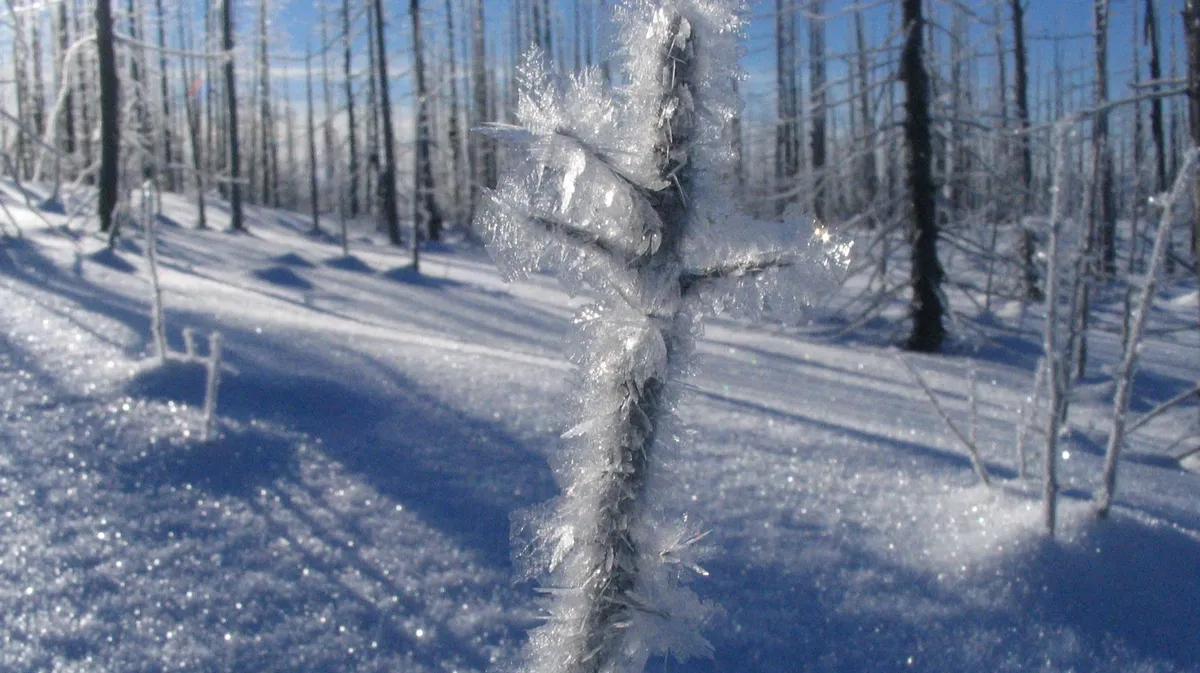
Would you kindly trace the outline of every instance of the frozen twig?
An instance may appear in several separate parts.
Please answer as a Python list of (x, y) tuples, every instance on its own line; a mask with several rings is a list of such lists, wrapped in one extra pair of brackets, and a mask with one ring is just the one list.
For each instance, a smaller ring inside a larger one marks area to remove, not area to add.
[(1046, 369), (1046, 361), (1044, 357), (1037, 361), (1033, 386), (1030, 395), (1026, 397), (1023, 406), (1022, 417), (1019, 424), (1016, 442), (1017, 447), (1018, 477), (1022, 480), (1027, 479), (1027, 457), (1026, 447), (1029, 434), (1035, 430), (1033, 426), (1040, 400), (1041, 390), (1043, 386)]
[(154, 184), (148, 180), (143, 185), (142, 192), (141, 215), (146, 237), (145, 253), (149, 271), (151, 290), (151, 329), (156, 355), (160, 365), (166, 362), (168, 355), (168, 349), (162, 295), (158, 272), (156, 233), (156, 217), (153, 211), (153, 202)]
[(206, 361), (206, 386), (204, 402), (204, 422), (201, 440), (206, 442), (214, 437), (215, 423), (215, 416), (222, 364), (222, 338), (220, 332), (215, 332), (209, 335), (209, 355)]
[(1146, 424), (1175, 406), (1191, 398), (1200, 398), (1200, 383), (1198, 385), (1160, 404), (1150, 411), (1146, 413), (1128, 426), (1125, 431), (1125, 435), (1128, 436)]
[(1189, 184), (1199, 150), (1193, 149), (1188, 152), (1164, 207), (1139, 298), (1133, 312), (1133, 320), (1122, 358), (1114, 372), (1115, 387), (1112, 425), (1107, 443), (1100, 490), (1096, 499), (1097, 516), (1106, 517), (1110, 509), (1115, 491), (1118, 459), (1125, 438), (1128, 404), (1140, 349), (1140, 342), (1156, 287), (1156, 275), (1166, 253), (1167, 244), (1174, 218), (1175, 206), (1183, 196)]
[[(922, 389), (936, 410), (956, 437), (960, 440), (968, 452), (973, 469), (982, 483), (986, 486), (991, 487), (990, 476), (985, 464), (979, 454), (977, 446), (973, 440), (961, 430), (941, 405), (934, 392), (915, 367), (904, 355), (897, 355), (897, 359), (901, 362), (908, 371), (913, 379)], [(972, 430), (975, 424), (972, 420)]]

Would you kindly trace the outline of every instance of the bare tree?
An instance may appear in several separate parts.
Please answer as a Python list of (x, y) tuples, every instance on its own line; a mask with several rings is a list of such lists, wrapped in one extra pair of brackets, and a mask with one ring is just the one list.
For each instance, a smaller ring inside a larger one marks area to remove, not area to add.
[[(470, 116), (472, 127), (479, 127), (485, 121), (489, 121), (489, 91), (487, 73), (487, 57), (484, 5), (484, 0), (472, 0), (473, 6), (471, 30), (472, 36), (472, 80), (473, 108)], [(480, 134), (473, 137), (470, 155), (472, 166), (472, 187), (470, 195), (472, 205), (476, 202), (480, 188), (489, 188), (495, 185), (496, 172), (493, 142), (488, 136)]]
[[(190, 61), (186, 57), (181, 60), (180, 73), (185, 93), (184, 104), (192, 157), (192, 169), (198, 209), (198, 228), (207, 228), (205, 191), (206, 187), (203, 145), (201, 141), (201, 113), (199, 97), (200, 91), (198, 86), (193, 90), (192, 83), (194, 75)], [(183, 20), (184, 3), (177, 3), (179, 39), (180, 45), (185, 49), (191, 46), (192, 41), (186, 33), (192, 22)]]
[[(1023, 189), (1023, 200), (1027, 211), (1032, 204), (1033, 182), (1033, 163), (1031, 146), (1028, 71), (1025, 37), (1023, 0), (1009, 0), (1013, 32), (1014, 56), (1015, 100), (1017, 119), (1021, 132), (1019, 137), (1021, 161), (1021, 177)], [(1042, 298), (1036, 262), (1036, 245), (1033, 232), (1023, 226), (1021, 233), (1021, 264), (1026, 299), (1036, 301)]]
[(234, 45), (233, 28), (232, 0), (221, 0), (222, 46), (225, 53), (224, 76), (228, 126), (226, 130), (228, 146), (228, 189), (231, 217), (231, 228), (236, 231), (245, 231), (240, 180), (240, 150), (239, 146), (236, 84), (232, 53)]
[(911, 203), (912, 268), (911, 273), (912, 295), (910, 312), (913, 320), (912, 330), (906, 344), (907, 349), (923, 352), (939, 352), (946, 333), (942, 321), (944, 311), (940, 288), (944, 274), (937, 252), (938, 231), (932, 167), (933, 149), (931, 140), (929, 110), (929, 82), (922, 53), (925, 21), (920, 0), (903, 0), (903, 15), (905, 38), (901, 64), (901, 72), (906, 91), (904, 128), (908, 154), (908, 179)]
[(451, 176), (451, 202), (455, 211), (459, 211), (462, 203), (462, 152), (460, 130), (458, 82), (457, 46), (453, 20), (454, 12), (451, 0), (445, 0), (445, 6), (449, 61), (449, 76), (450, 92), (447, 138), (451, 154), (449, 171)]
[[(1151, 112), (1151, 133), (1156, 152), (1155, 177), (1156, 175), (1155, 192), (1160, 193), (1167, 189), (1167, 176), (1166, 163), (1167, 157), (1164, 136), (1163, 100), (1156, 95), (1150, 100)], [(1155, 7), (1155, 0), (1145, 0), (1144, 39), (1149, 48), (1149, 74), (1152, 82), (1157, 82), (1162, 79), (1162, 72), (1157, 15)], [(1159, 88), (1154, 84), (1154, 91)]]
[(414, 193), (414, 231), (418, 232), (417, 237), (424, 236), (433, 241), (440, 240), (442, 221), (435, 199), (435, 188), (432, 171), (430, 146), (431, 134), (421, 29), (419, 0), (410, 0), (410, 13), (412, 24), (415, 110)]
[(350, 0), (342, 0), (341, 14), (342, 22), (343, 70), (348, 132), (347, 144), (348, 158), (348, 174), (345, 181), (347, 192), (347, 205), (349, 217), (354, 218), (359, 215), (359, 199), (358, 190), (359, 170), (354, 91), (352, 69), (352, 31), (350, 7)]
[[(861, 209), (868, 210), (877, 197), (876, 193), (879, 188), (874, 141), (875, 125), (870, 103), (870, 86), (869, 63), (863, 13), (860, 9), (854, 13), (855, 38), (856, 42), (859, 116), (865, 146), (862, 150), (861, 167), (859, 171), (858, 184), (862, 194), (858, 200)], [(873, 228), (875, 221), (872, 217), (868, 222), (868, 227)]]
[(95, 13), (97, 53), (99, 65), (100, 113), (100, 132), (101, 152), (98, 185), (98, 207), (101, 232), (109, 233), (111, 241), (117, 232), (114, 223), (114, 211), (118, 196), (120, 135), (119, 114), (119, 81), (116, 64), (111, 0), (96, 0)]
[(826, 101), (827, 101), (825, 55), (825, 20), (823, 16), (824, 4), (823, 0), (809, 0), (809, 58), (811, 117), (810, 136), (811, 168), (813, 173), (812, 190), (812, 199), (815, 216), (820, 220), (825, 220), (827, 216), (826, 199), (827, 123)]
[(794, 0), (776, 0), (776, 38), (777, 118), (775, 152), (775, 178), (778, 195), (777, 207), (780, 213), (790, 203), (795, 201), (796, 179), (800, 164), (799, 105), (796, 78), (796, 33)]
[(166, 30), (167, 18), (164, 9), (162, 0), (155, 0), (155, 6), (158, 23), (157, 37), (159, 50), (159, 67), (161, 107), (162, 120), (158, 126), (162, 169), (160, 173), (163, 188), (170, 191), (176, 190), (175, 172), (172, 167), (174, 160), (170, 98), (168, 80)]
[[(1183, 15), (1187, 52), (1188, 71), (1189, 133), (1193, 146), (1200, 145), (1200, 0), (1185, 0)], [(1200, 172), (1193, 173), (1193, 196), (1192, 231), (1191, 239), (1193, 258), (1196, 262), (1197, 272), (1200, 273)]]
[[(373, 5), (376, 35), (375, 43), (377, 52), (378, 84), (384, 163), (379, 176), (379, 195), (382, 206), (384, 220), (390, 241), (394, 246), (401, 243), (399, 228), (396, 187), (396, 168), (393, 125), (391, 109), (385, 34), (385, 27), (382, 0), (373, 0)], [(416, 259), (416, 246), (414, 241), (414, 262)]]
[(307, 127), (307, 134), (310, 198), (312, 225), (312, 230), (315, 234), (320, 232), (320, 217), (318, 181), (318, 169), (316, 148), (312, 72), (312, 59), (311, 48), (305, 53), (305, 60)]

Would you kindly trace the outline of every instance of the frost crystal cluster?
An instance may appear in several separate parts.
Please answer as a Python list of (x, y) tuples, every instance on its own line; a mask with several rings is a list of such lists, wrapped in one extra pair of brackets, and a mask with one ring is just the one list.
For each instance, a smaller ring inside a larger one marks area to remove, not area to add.
[(476, 222), (494, 259), (510, 280), (540, 269), (554, 269), (573, 292), (587, 288), (599, 298), (575, 319), (581, 334), (572, 356), (580, 371), (574, 425), (565, 435), (569, 444), (556, 471), (564, 495), (525, 520), (525, 557), (533, 574), (546, 574), (547, 622), (532, 633), (524, 669), (538, 673), (601, 673), (642, 670), (649, 656), (666, 652), (682, 659), (710, 651), (699, 631), (712, 610), (681, 584), (695, 569), (696, 531), (668, 516), (658, 496), (668, 464), (680, 457), (682, 432), (674, 412), (679, 379), (684, 375), (702, 313), (726, 311), (752, 316), (765, 309), (784, 316), (818, 294), (847, 262), (849, 248), (807, 221), (759, 222), (736, 211), (727, 178), (732, 173), (727, 127), (741, 103), (734, 94), (741, 33), (740, 4), (726, 0), (634, 0), (617, 9), (625, 68), (624, 85), (610, 92), (594, 70), (564, 81), (546, 71), (541, 54), (531, 53), (520, 70), (519, 126), (492, 126), (490, 132), (510, 144), (509, 158), (496, 189), (485, 194)]

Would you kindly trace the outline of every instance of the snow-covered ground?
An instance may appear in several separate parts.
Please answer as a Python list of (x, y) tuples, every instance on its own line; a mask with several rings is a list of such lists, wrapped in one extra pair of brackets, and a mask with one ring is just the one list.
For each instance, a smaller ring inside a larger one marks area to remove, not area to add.
[[(204, 372), (198, 363), (151, 363), (149, 288), (141, 232), (132, 230), (113, 253), (96, 236), (65, 233), (61, 214), (34, 214), (9, 184), (1, 197), (25, 233), (0, 245), (0, 671), (480, 671), (513, 662), (538, 614), (533, 586), (515, 575), (509, 538), (511, 515), (554, 497), (556, 487), (547, 461), (570, 422), (563, 414), (572, 379), (564, 353), (580, 298), (569, 298), (550, 277), (505, 285), (484, 253), (459, 244), (426, 252), (419, 277), (407, 270), (408, 256), (356, 229), (348, 259), (335, 239), (310, 235), (303, 216), (251, 208), (246, 235), (194, 228), (194, 205), (168, 194), (158, 225), (160, 269), (170, 346), (183, 350), (182, 329), (223, 335), (226, 371), (220, 388), (218, 438), (200, 442)], [(1003, 306), (997, 318), (963, 331), (952, 356), (911, 358), (959, 424), (967, 426), (967, 372), (977, 369), (981, 445), (996, 487), (979, 486), (963, 448), (896, 358), (898, 352), (863, 338), (825, 338), (820, 322), (803, 330), (713, 320), (699, 343), (698, 374), (680, 409), (696, 436), (669, 501), (711, 531), (712, 555), (693, 588), (722, 609), (706, 632), (716, 651), (712, 660), (651, 662), (658, 671), (1200, 671), (1200, 478), (1172, 458), (1196, 444), (1196, 403), (1181, 406), (1132, 435), (1121, 470), (1116, 506), (1109, 521), (1095, 522), (1088, 502), (1099, 474), (1113, 384), (1099, 373), (1079, 384), (1063, 454), (1062, 530), (1052, 542), (1041, 533), (1037, 479), (1017, 480), (1014, 447), (1020, 404), (1031, 388), (1038, 348), (1037, 318)], [(1195, 385), (1200, 375), (1200, 341), (1194, 285), (1168, 286), (1155, 310), (1133, 399), (1138, 414)], [(1091, 346), (1095, 372), (1110, 371), (1119, 349), (1112, 303), (1102, 304)]]

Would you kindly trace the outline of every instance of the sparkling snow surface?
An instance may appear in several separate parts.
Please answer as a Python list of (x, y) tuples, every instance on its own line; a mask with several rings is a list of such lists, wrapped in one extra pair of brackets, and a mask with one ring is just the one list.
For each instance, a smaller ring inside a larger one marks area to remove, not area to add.
[[(149, 289), (139, 230), (111, 252), (91, 234), (74, 239), (31, 213), (10, 185), (0, 185), (25, 237), (0, 239), (0, 630), (1, 671), (481, 671), (513, 661), (536, 617), (532, 586), (518, 581), (510, 558), (509, 517), (556, 494), (547, 459), (558, 447), (570, 369), (564, 354), (571, 315), (587, 298), (569, 298), (546, 276), (506, 285), (483, 254), (463, 246), (429, 251), (419, 277), (404, 269), (408, 258), (357, 229), (345, 259), (336, 240), (307, 234), (308, 222), (290, 213), (250, 209), (247, 235), (194, 230), (193, 205), (168, 195), (158, 229), (168, 341), (182, 351), (182, 328), (223, 333), (226, 369), (219, 398), (219, 437), (200, 443), (204, 373), (197, 363), (149, 364)], [(1137, 431), (1126, 450), (1112, 518), (1095, 523), (1087, 501), (1099, 475), (1112, 387), (1104, 375), (1118, 356), (1117, 315), (1101, 311), (1091, 346), (1097, 367), (1077, 389), (1069, 435), (1062, 443), (1062, 531), (1052, 542), (1040, 532), (1036, 451), (1028, 484), (1015, 479), (1015, 426), (1038, 353), (1035, 315), (1019, 318), (1014, 308), (988, 342), (968, 332), (956, 356), (912, 358), (957, 423), (967, 426), (967, 371), (978, 370), (981, 447), (998, 487), (979, 487), (965, 452), (889, 349), (782, 328), (716, 320), (698, 343), (697, 375), (680, 408), (696, 435), (672, 497), (674, 509), (707, 528), (713, 551), (694, 589), (723, 610), (707, 630), (716, 656), (686, 663), (687, 671), (1200, 671), (1200, 477), (1172, 458), (1195, 444), (1196, 405), (1185, 405)], [(1174, 290), (1155, 308), (1132, 406), (1138, 415), (1196, 384), (1200, 369), (1196, 331), (1176, 328), (1196, 318), (1195, 286)], [(654, 660), (654, 670), (683, 670), (675, 661)]]

